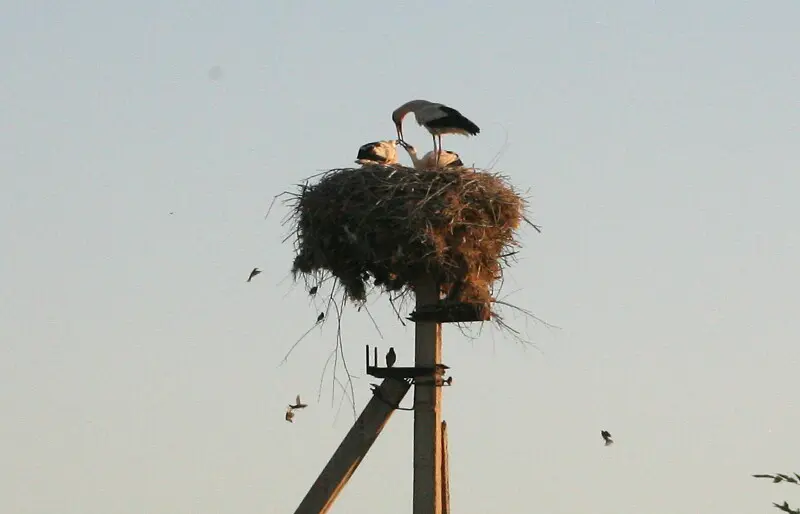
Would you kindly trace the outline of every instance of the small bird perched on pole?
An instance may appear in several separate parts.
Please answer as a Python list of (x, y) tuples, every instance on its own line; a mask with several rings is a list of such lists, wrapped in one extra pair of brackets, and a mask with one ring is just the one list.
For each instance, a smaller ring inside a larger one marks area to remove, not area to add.
[(396, 149), (397, 141), (383, 140), (385, 141), (378, 141), (365, 144), (360, 147), (357, 156), (356, 163), (361, 165), (372, 164), (379, 164), (388, 165), (398, 163)]
[(389, 368), (393, 367), (396, 361), (397, 357), (395, 351), (393, 347), (391, 347), (386, 355), (386, 363)]
[(399, 141), (403, 142), (402, 123), (404, 118), (408, 113), (413, 112), (418, 124), (426, 128), (433, 138), (434, 154), (437, 158), (437, 167), (441, 145), (441, 135), (446, 134), (459, 134), (467, 136), (477, 135), (480, 131), (478, 126), (455, 109), (441, 104), (418, 99), (407, 102), (396, 109), (391, 115), (396, 128)]
[(611, 439), (611, 435), (608, 431), (604, 430), (601, 431), (601, 436), (602, 436), (605, 442), (605, 446), (609, 446), (609, 445), (613, 444), (613, 440)]
[[(421, 160), (417, 156), (416, 149), (411, 145), (404, 142), (400, 143), (407, 152), (412, 161), (414, 168), (420, 170), (431, 169), (437, 167), (436, 161), (436, 157), (433, 151), (426, 153)], [(438, 167), (445, 168), (454, 168), (463, 167), (463, 163), (457, 153), (445, 150), (439, 150), (439, 162)]]

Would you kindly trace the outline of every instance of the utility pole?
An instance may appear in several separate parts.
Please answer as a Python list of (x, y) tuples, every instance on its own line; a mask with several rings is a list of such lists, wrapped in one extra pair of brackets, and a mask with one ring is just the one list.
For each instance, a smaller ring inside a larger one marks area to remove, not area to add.
[(377, 347), (370, 364), (370, 346), (365, 348), (367, 374), (376, 378), (384, 379), (380, 386), (375, 386), (372, 398), (306, 495), (294, 514), (324, 514), (329, 510), (338, 495), (375, 441), (390, 417), (410, 388), (414, 383), (413, 496), (413, 514), (450, 514), (449, 493), (449, 473), (446, 424), (441, 420), (442, 386), (451, 384), (450, 379), (445, 383), (442, 376), (448, 367), (442, 363), (442, 345), (441, 322), (478, 322), (487, 320), (489, 311), (485, 305), (464, 303), (444, 306), (440, 300), (440, 286), (434, 280), (415, 285), (416, 303), (415, 311), (408, 317), (415, 323), (415, 367), (392, 366), (378, 367)]
[[(413, 514), (442, 514), (442, 458), (441, 401), (442, 395), (440, 374), (429, 377), (417, 379), (414, 392), (413, 485)], [(435, 368), (442, 361), (442, 348), (441, 323), (433, 321), (417, 321), (415, 327), (415, 366), (419, 368)], [(440, 297), (440, 285), (431, 280), (415, 284), (416, 304), (417, 311), (423, 306), (438, 304)]]
[(450, 494), (449, 461), (448, 439), (447, 430), (447, 425), (446, 421), (442, 421), (441, 427), (442, 447), (441, 445), (442, 463), (442, 514), (451, 514), (450, 507)]

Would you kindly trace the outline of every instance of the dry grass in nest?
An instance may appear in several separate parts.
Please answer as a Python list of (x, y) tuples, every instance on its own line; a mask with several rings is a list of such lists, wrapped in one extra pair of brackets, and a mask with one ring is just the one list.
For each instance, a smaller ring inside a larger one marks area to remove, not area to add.
[(294, 274), (311, 274), (328, 271), (339, 280), (351, 301), (365, 301), (369, 281), (387, 291), (413, 290), (414, 284), (422, 280), (434, 279), (441, 283), (450, 300), (489, 303), (491, 284), (502, 276), (503, 254), (516, 245), (514, 233), (524, 219), (524, 201), (500, 174), (470, 169), (423, 171), (398, 165), (389, 166), (375, 165), (358, 168), (335, 169), (324, 173), (316, 184), (303, 185), (292, 203), (296, 253), (292, 270)]

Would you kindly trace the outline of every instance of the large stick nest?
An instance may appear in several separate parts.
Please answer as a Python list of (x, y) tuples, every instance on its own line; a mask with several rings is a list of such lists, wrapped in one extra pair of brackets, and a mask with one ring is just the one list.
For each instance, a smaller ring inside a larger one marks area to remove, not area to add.
[(364, 302), (369, 281), (388, 291), (412, 289), (418, 281), (436, 279), (442, 286), (451, 301), (489, 303), (492, 283), (501, 277), (504, 252), (517, 245), (513, 234), (524, 218), (524, 202), (501, 175), (471, 169), (449, 170), (417, 170), (399, 165), (370, 165), (360, 168), (336, 169), (324, 173), (316, 184), (302, 185), (293, 207), (297, 252), (293, 266), (294, 275), (328, 271), (340, 281), (351, 300)]

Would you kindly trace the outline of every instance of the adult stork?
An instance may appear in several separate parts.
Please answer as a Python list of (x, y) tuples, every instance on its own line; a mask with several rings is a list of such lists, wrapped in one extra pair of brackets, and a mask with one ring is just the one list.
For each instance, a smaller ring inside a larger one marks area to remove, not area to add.
[[(420, 170), (432, 169), (436, 167), (436, 156), (433, 151), (429, 152), (424, 155), (422, 159), (418, 159), (415, 148), (411, 145), (404, 142), (400, 143), (407, 152), (412, 161), (414, 168)], [(439, 168), (457, 168), (465, 166), (457, 153), (445, 150), (439, 150)]]
[(391, 140), (385, 140), (383, 141), (378, 141), (365, 144), (360, 147), (357, 156), (356, 163), (364, 165), (367, 164), (381, 164), (385, 165), (394, 164), (398, 162), (396, 149), (397, 141)]
[(433, 138), (434, 150), (438, 164), (439, 154), (437, 150), (441, 149), (441, 135), (446, 134), (460, 134), (466, 136), (476, 136), (480, 131), (478, 126), (455, 109), (442, 104), (419, 99), (407, 102), (393, 111), (392, 119), (396, 127), (399, 141), (403, 142), (402, 123), (404, 118), (408, 113), (413, 112), (418, 124), (426, 128)]

